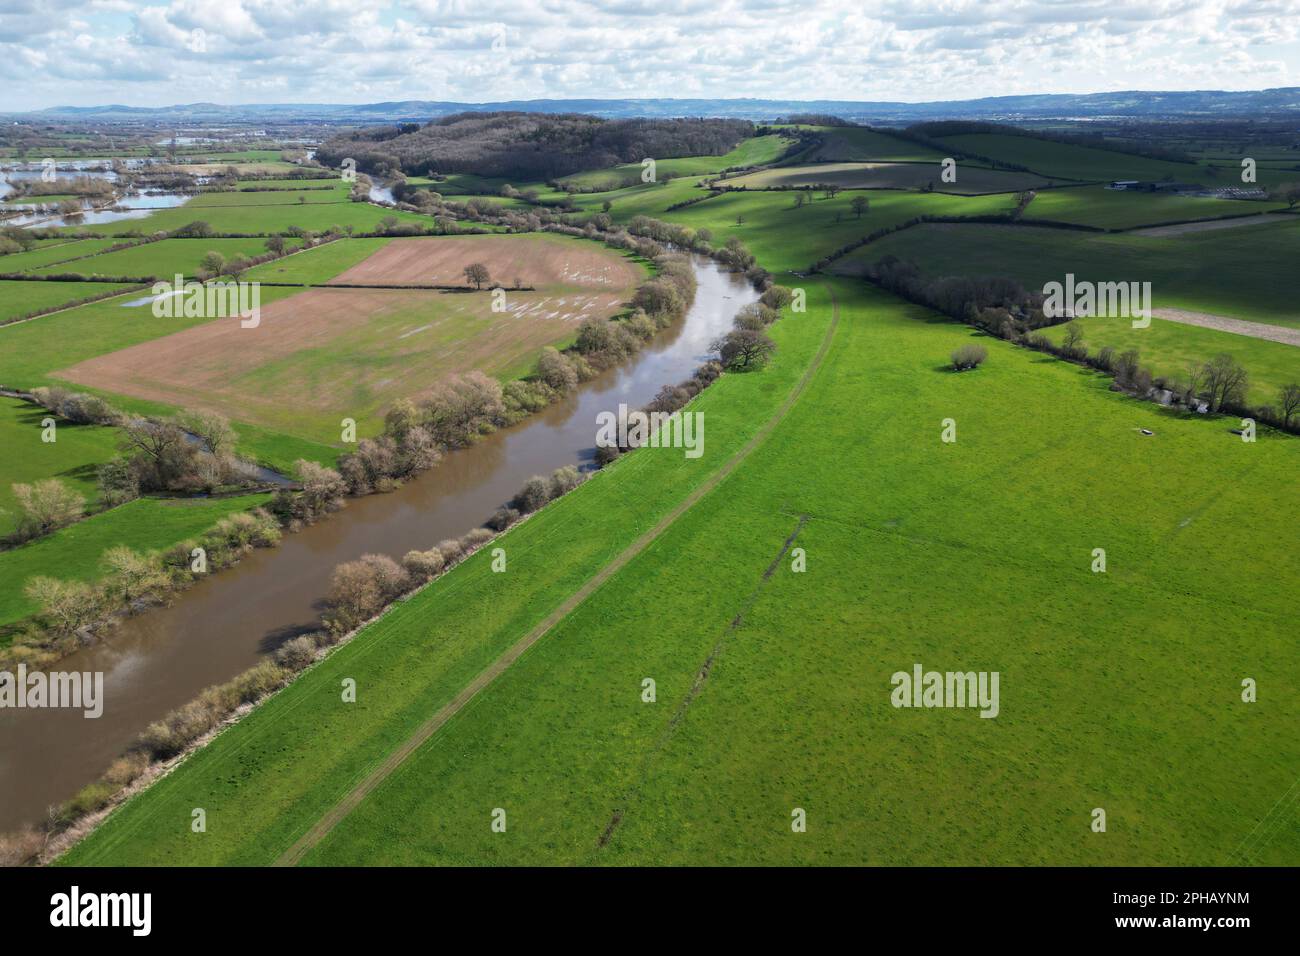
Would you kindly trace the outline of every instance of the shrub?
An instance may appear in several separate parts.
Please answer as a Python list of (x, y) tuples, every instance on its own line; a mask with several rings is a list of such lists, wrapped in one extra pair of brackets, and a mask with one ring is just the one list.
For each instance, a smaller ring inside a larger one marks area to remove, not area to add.
[(411, 550), (403, 557), (402, 566), (413, 580), (421, 583), (429, 580), (442, 571), (446, 563), (442, 553), (436, 548), (425, 551)]
[(519, 519), (521, 515), (517, 509), (509, 507), (502, 507), (486, 522), (486, 526), (491, 529), (498, 532), (504, 531)]
[(409, 584), (409, 577), (406, 571), (390, 558), (382, 555), (368, 554), (357, 560), (340, 564), (332, 575), (327, 602), (331, 610), (331, 622), (337, 627), (349, 629), (377, 613)]
[(28, 828), (17, 832), (0, 834), (0, 867), (16, 866), (21, 865), (34, 858), (44, 845), (44, 838), (33, 829)]
[(75, 581), (66, 581), (44, 576), (36, 576), (26, 582), (23, 593), (41, 608), (41, 614), (55, 634), (70, 634), (95, 620), (99, 612), (101, 601), (99, 593), (90, 585)]
[(288, 675), (280, 666), (270, 660), (264, 660), (236, 677), (226, 685), (231, 695), (241, 703), (253, 703), (283, 684)]
[(977, 367), (987, 359), (987, 351), (982, 345), (968, 344), (955, 349), (951, 354), (951, 360), (953, 368), (958, 371), (973, 369)]
[(294, 672), (301, 671), (315, 660), (317, 649), (316, 640), (310, 635), (301, 635), (286, 642), (277, 649), (274, 656), (274, 660), (283, 667)]
[(437, 544), (437, 549), (442, 555), (447, 566), (456, 563), (464, 557), (464, 548), (462, 542), (457, 539), (445, 539)]
[(570, 465), (559, 468), (553, 473), (550, 480), (550, 498), (555, 499), (572, 490), (582, 483), (583, 478), (575, 466)]
[(578, 373), (571, 363), (553, 347), (548, 346), (542, 350), (538, 360), (538, 377), (551, 388), (562, 394), (569, 392), (578, 384)]
[(534, 512), (544, 506), (551, 499), (551, 482), (546, 478), (538, 474), (529, 479), (512, 500), (511, 505), (523, 514)]
[(46, 534), (72, 523), (84, 514), (86, 502), (84, 497), (55, 478), (49, 478), (30, 484), (15, 483), (11, 486), (20, 510), (17, 533), (24, 539)]

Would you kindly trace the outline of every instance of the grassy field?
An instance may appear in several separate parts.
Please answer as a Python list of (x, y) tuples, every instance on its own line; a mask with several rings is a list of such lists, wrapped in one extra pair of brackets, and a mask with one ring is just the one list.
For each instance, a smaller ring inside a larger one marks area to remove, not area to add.
[(76, 302), (82, 299), (112, 291), (120, 291), (133, 287), (128, 283), (25, 281), (20, 280), (0, 280), (0, 324), (38, 310), (53, 309)]
[(123, 544), (139, 552), (157, 551), (199, 535), (228, 515), (264, 504), (271, 497), (265, 493), (224, 498), (172, 499), (138, 499), (88, 518), (16, 549), (0, 552), (0, 628), (25, 618), (38, 609), (23, 593), (23, 584), (32, 576), (45, 575), (64, 580), (94, 581), (103, 575), (100, 561), (104, 551)]
[(280, 161), (225, 161), (193, 162), (191, 157), (186, 157), (187, 161), (177, 164), (174, 168), (179, 171), (198, 176), (220, 175), (233, 166), (239, 176), (277, 174), (286, 175), (299, 168), (296, 164)]
[(328, 189), (310, 188), (245, 191), (215, 191), (200, 193), (189, 200), (186, 205), (190, 210), (207, 207), (258, 206), (279, 206), (283, 205), (349, 202), (350, 184), (341, 181), (330, 181)]
[(805, 156), (800, 156), (801, 160), (828, 162), (895, 162), (938, 163), (947, 155), (937, 150), (871, 129), (848, 127), (814, 127), (823, 143)]
[[(13, 388), (29, 389), (42, 385), (70, 385), (55, 374), (59, 370), (103, 354), (180, 331), (203, 321), (191, 318), (155, 318), (147, 305), (128, 308), (123, 303), (139, 300), (140, 295), (128, 295), (94, 303), (32, 320), (0, 327), (0, 384)], [(338, 451), (323, 444), (268, 431), (236, 419), (235, 426), (240, 435), (240, 451), (281, 471), (287, 471), (295, 459), (304, 458), (332, 464)], [(117, 393), (98, 393), (124, 411), (167, 416), (179, 410), (173, 403), (136, 400)], [(292, 288), (263, 287), (261, 296), (264, 307), (299, 290)], [(19, 283), (23, 285), (39, 285), (43, 283)], [(80, 389), (95, 392), (93, 388)]]
[[(1128, 320), (1091, 317), (1079, 320), (1084, 332), (1084, 345), (1093, 353), (1108, 345), (1118, 352), (1137, 349), (1144, 365), (1148, 366), (1154, 375), (1172, 381), (1186, 381), (1189, 364), (1202, 364), (1211, 357), (1225, 353), (1234, 357), (1250, 374), (1247, 402), (1252, 406), (1277, 405), (1279, 389), (1287, 384), (1300, 382), (1300, 349), (1287, 344), (1153, 318), (1150, 328), (1135, 329)], [(1065, 326), (1061, 325), (1044, 330), (1044, 334), (1058, 344), (1065, 335)]]
[(1089, 281), (1151, 281), (1154, 307), (1188, 309), (1275, 325), (1300, 326), (1300, 305), (1287, 285), (1278, 281), (1280, 263), (1300, 255), (1300, 221), (1281, 221), (1271, 224), (1168, 238), (1093, 234), (1031, 226), (968, 224), (925, 224), (887, 237), (856, 251), (835, 264), (838, 271), (852, 273), (890, 253), (916, 262), (928, 275), (1009, 275), (1022, 281), (1027, 288), (1040, 288), (1047, 281), (1063, 281), (1067, 272)]
[(846, 189), (915, 189), (930, 188), (938, 192), (969, 195), (1017, 191), (1045, 186), (1047, 181), (1037, 175), (969, 166), (958, 166), (956, 182), (948, 183), (941, 181), (941, 169), (939, 163), (840, 163), (775, 167), (726, 180), (728, 186), (763, 189), (815, 186), (823, 184), (837, 185)]
[(1107, 229), (1128, 229), (1174, 222), (1251, 215), (1285, 207), (1285, 204), (1115, 190), (1100, 186), (1040, 190), (1024, 214), (1025, 219), (1038, 219), (1094, 226)]
[[(1162, 239), (1007, 225), (925, 225), (888, 236), (839, 261), (842, 276), (780, 279), (808, 291), (809, 309), (772, 327), (779, 352), (763, 372), (727, 375), (693, 402), (710, 426), (704, 458), (648, 448), (625, 458), (503, 536), (510, 570), (497, 575), (482, 552), (412, 597), (121, 809), (63, 860), (83, 865), (269, 864), (488, 665), (726, 467), (735, 469), (608, 579), (406, 761), (305, 857), (306, 864), (1235, 864), (1240, 844), (1290, 787), (1300, 750), (1300, 681), (1290, 583), (1300, 571), (1300, 502), (1285, 493), (1300, 465), (1300, 442), (1268, 431), (1249, 445), (1227, 431), (1234, 421), (1182, 415), (1108, 392), (1109, 378), (990, 338), (877, 291), (851, 275), (887, 252), (914, 259), (930, 274), (1016, 274), (1031, 287), (1073, 271), (1081, 279), (1153, 281), (1156, 303), (1297, 327), (1300, 315), (1280, 277), (1300, 246), (1300, 222)], [(108, 302), (0, 330), (0, 383), (33, 386), (132, 346), (164, 356), (130, 369), (126, 390), (156, 373), (203, 379), (109, 398), (125, 409), (155, 413), (225, 401), (246, 452), (283, 469), (296, 456), (328, 460), (340, 415), (419, 391), (419, 376), (463, 365), (468, 344), (490, 341), (480, 366), (507, 377), (539, 343), (488, 339), (469, 295), (265, 287), (262, 304), (333, 329), (332, 338), (251, 352), (173, 349), (202, 328)], [(573, 196), (579, 210), (655, 216), (744, 241), (767, 269), (800, 270), (855, 239), (919, 216), (987, 216), (1010, 212), (1016, 199), (878, 190), (859, 219), (848, 194), (795, 209), (789, 192), (731, 192), (671, 212), (722, 157), (702, 157), (676, 180)], [(1264, 391), (1295, 376), (1291, 347), (1156, 320), (1144, 331), (1084, 321), (1088, 347), (1134, 345), (1159, 375), (1208, 350), (1234, 352)], [(893, 709), (889, 676), (918, 662), (927, 669), (1000, 672), (1001, 714), (988, 721), (967, 710)], [(290, 191), (161, 212), (123, 227), (205, 219), (221, 231), (264, 233), (339, 209), (381, 218), (389, 212), (354, 203), (282, 203)], [(1159, 178), (1153, 161), (1019, 137), (960, 137), (974, 153), (1030, 149), (1035, 159), (1004, 157), (1056, 178)], [(392, 240), (344, 240), (253, 269), (245, 278), (321, 285), (375, 256), (403, 275)], [(1092, 188), (1041, 192), (1028, 213), (1076, 223), (1142, 225), (1184, 203), (1122, 203)], [(871, 130), (826, 130), (820, 160), (931, 163), (938, 153)], [(107, 538), (50, 542), (43, 566), (94, 569), (99, 539), (159, 532), (190, 515), (134, 516), (127, 530), (75, 528)], [(1283, 864), (1300, 854), (1300, 832), (1289, 828), (1258, 847), (1249, 862)], [(990, 350), (980, 370), (960, 375), (945, 370), (952, 349), (975, 340)], [(503, 182), (459, 174), (431, 187), (449, 196), (498, 191)], [(1239, 703), (1242, 677), (1260, 680), (1260, 703)], [(344, 676), (363, 689), (355, 705), (338, 700)], [(1110, 815), (1107, 835), (1088, 832), (1096, 806)], [(786, 547), (805, 549), (808, 571), (794, 574)], [(193, 807), (206, 808), (208, 833), (189, 832)], [(791, 833), (793, 808), (808, 811), (808, 833)], [(1107, 549), (1108, 573), (1089, 571), (1095, 547)], [(496, 807), (508, 811), (507, 834), (489, 828)], [(657, 703), (641, 702), (643, 678), (657, 681)], [(955, 445), (939, 441), (946, 418), (960, 428)]]
[[(167, 239), (93, 256), (75, 261), (41, 267), (31, 270), (35, 275), (73, 273), (85, 275), (123, 276), (168, 279), (179, 273), (188, 277), (195, 275), (204, 256), (211, 252), (218, 252), (227, 260), (243, 257), (251, 257), (267, 253), (266, 240), (258, 238), (232, 239), (215, 238), (211, 239)], [(286, 248), (293, 249), (299, 243), (294, 238), (285, 239)]]
[(308, 284), (322, 284), (376, 252), (392, 240), (385, 238), (363, 238), (339, 240), (321, 245), (302, 253), (253, 267), (241, 276), (246, 281), (277, 282), (290, 282)]
[[(123, 304), (145, 297), (133, 294), (90, 304), (28, 321), (0, 327), (0, 385), (26, 389), (57, 383), (52, 372), (92, 357), (179, 331), (204, 321), (200, 319), (155, 317), (149, 305), (130, 307)], [(297, 290), (268, 287), (261, 290), (263, 307)], [(103, 286), (107, 284), (15, 282), (23, 286)]]
[[(764, 265), (777, 270), (805, 270), (820, 258), (861, 237), (921, 215), (952, 216), (996, 215), (1013, 210), (1016, 197), (1010, 194), (981, 197), (966, 197), (893, 191), (863, 192), (870, 200), (870, 209), (859, 219), (851, 208), (852, 195), (843, 193), (834, 199), (819, 198), (799, 209), (795, 209), (791, 192), (733, 191), (668, 214), (668, 218), (697, 229), (706, 227), (712, 231), (714, 244), (721, 244), (733, 236), (740, 237)], [(614, 208), (625, 213), (620, 201)]]
[[(610, 215), (618, 222), (626, 222), (637, 215), (645, 215), (657, 218), (664, 218), (666, 209), (673, 205), (708, 195), (708, 191), (699, 187), (700, 177), (685, 177), (669, 181), (636, 185), (599, 193), (575, 194), (572, 198), (575, 208), (582, 212), (592, 213), (601, 211), (606, 200), (611, 203)], [(557, 193), (541, 195), (543, 200), (558, 201), (564, 194)]]
[[(1300, 444), (1278, 436), (1243, 445), (1220, 422), (1181, 418), (1109, 393), (1098, 377), (993, 340), (988, 363), (973, 375), (941, 371), (949, 351), (972, 332), (843, 280), (833, 283), (842, 311), (826, 360), (787, 418), (731, 475), (605, 584), (419, 750), (306, 857), (307, 864), (1022, 863), (1224, 863), (1293, 781), (1300, 672), (1290, 648), (1288, 596), (1271, 583), (1300, 572), (1300, 556), (1278, 530), (1300, 524), (1294, 499), (1259, 509), (1255, 488), (1281, 486), (1300, 464)], [(483, 553), (407, 602), (120, 811), (65, 859), (76, 865), (270, 863), (419, 724), (504, 649), (730, 457), (787, 398), (831, 327), (827, 294), (810, 286), (810, 310), (778, 325), (779, 357), (764, 373), (728, 377), (696, 401), (711, 425), (704, 459), (641, 451), (505, 536), (510, 572), (494, 576)], [(931, 669), (999, 671), (1003, 687), (997, 720), (970, 712), (893, 709), (889, 676), (918, 662)], [(1256, 862), (1282, 863), (1300, 851), (1300, 834), (1285, 830), (1257, 851)], [(1267, 704), (1237, 702), (1243, 674), (1275, 688)], [(341, 705), (336, 688), (343, 675), (378, 691)], [(194, 805), (207, 809), (208, 832), (198, 838), (183, 825)], [(806, 549), (808, 572), (791, 573), (785, 542)], [(1102, 805), (1110, 815), (1107, 835), (1089, 833), (1090, 811)], [(601, 518), (632, 494), (640, 506), (615, 524)], [(1089, 572), (1093, 547), (1108, 549), (1109, 573)], [(792, 808), (808, 810), (808, 833), (791, 834)], [(1171, 479), (1208, 469), (1221, 478), (1212, 485)], [(940, 442), (941, 420), (955, 416), (959, 442)], [(657, 704), (641, 703), (641, 680), (657, 680)], [(508, 833), (490, 831), (494, 807), (507, 809)]]
[(116, 429), (93, 426), (76, 425), (56, 418), (56, 441), (47, 443), (42, 440), (42, 420), (51, 414), (44, 409), (17, 399), (0, 397), (0, 446), (6, 450), (0, 470), (0, 536), (9, 534), (16, 528), (18, 517), (12, 487), (13, 483), (30, 483), (50, 477), (57, 478), (85, 496), (88, 506), (97, 501), (96, 467), (115, 456), (118, 437)]
[(349, 193), (352, 183), (347, 183), (337, 176), (306, 179), (252, 179), (235, 181), (236, 192), (243, 190), (258, 192), (267, 190), (286, 191), (302, 190), (307, 191), (341, 191), (344, 197)]
[(413, 186), (426, 187), (433, 191), (445, 196), (492, 195), (499, 194), (504, 185), (510, 184), (510, 180), (498, 177), (486, 177), (468, 173), (454, 173), (438, 178), (424, 176), (412, 176), (406, 177), (408, 183)]
[(1178, 163), (1112, 151), (1008, 134), (963, 134), (942, 138), (943, 142), (959, 150), (1001, 162), (1022, 166), (1047, 177), (1087, 181), (1105, 181), (1127, 179), (1152, 181), (1167, 178), (1182, 182), (1205, 182), (1211, 180), (1203, 167), (1190, 163)]
[(67, 261), (96, 254), (116, 244), (119, 240), (107, 239), (81, 239), (68, 241), (62, 240), (40, 240), (32, 250), (0, 256), (0, 272), (13, 273), (30, 271), (50, 264)]
[[(726, 169), (767, 164), (778, 160), (794, 141), (781, 135), (771, 134), (745, 139), (736, 148), (722, 155), (656, 159), (656, 178), (662, 180), (667, 177), (692, 177), (721, 172)], [(630, 163), (606, 169), (587, 171), (564, 177), (561, 181), (583, 187), (602, 187), (606, 190), (641, 183), (643, 168), (642, 163)]]
[[(425, 227), (432, 224), (432, 218), (362, 203), (340, 202), (316, 202), (280, 204), (252, 202), (236, 205), (194, 206), (190, 203), (177, 207), (158, 210), (143, 218), (123, 220), (90, 227), (63, 227), (109, 236), (118, 236), (175, 230), (197, 221), (207, 222), (218, 233), (262, 236), (283, 232), (294, 226), (319, 232), (335, 227), (345, 229), (350, 226), (360, 232), (373, 231), (383, 219), (391, 216), (403, 222), (413, 222)], [(234, 194), (238, 196), (260, 195), (275, 196), (280, 194), (272, 192), (264, 194)]]

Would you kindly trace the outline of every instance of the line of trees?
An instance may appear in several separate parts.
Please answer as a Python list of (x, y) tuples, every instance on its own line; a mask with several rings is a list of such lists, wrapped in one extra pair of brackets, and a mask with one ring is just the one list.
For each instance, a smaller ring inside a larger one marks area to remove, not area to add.
[(1231, 355), (1223, 352), (1203, 362), (1191, 362), (1177, 378), (1156, 376), (1141, 363), (1138, 349), (1120, 351), (1105, 346), (1091, 354), (1085, 345), (1083, 325), (1069, 320), (1059, 344), (1040, 330), (1066, 320), (1049, 318), (1042, 311), (1043, 295), (1027, 292), (1016, 280), (1000, 277), (946, 277), (927, 279), (913, 262), (889, 255), (868, 266), (866, 277), (889, 291), (978, 328), (991, 335), (1114, 375), (1116, 388), (1147, 399), (1169, 391), (1169, 400), (1190, 409), (1252, 417), (1289, 432), (1300, 433), (1300, 384), (1286, 384), (1278, 389), (1276, 403), (1252, 408), (1247, 403), (1250, 380), (1248, 371)]

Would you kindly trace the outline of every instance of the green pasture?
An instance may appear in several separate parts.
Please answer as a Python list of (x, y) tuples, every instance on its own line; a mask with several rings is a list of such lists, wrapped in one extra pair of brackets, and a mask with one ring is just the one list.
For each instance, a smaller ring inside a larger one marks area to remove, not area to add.
[[(306, 864), (1227, 864), (1293, 781), (1289, 768), (1300, 755), (1300, 667), (1293, 656), (1290, 596), (1273, 583), (1300, 573), (1294, 538), (1300, 507), (1290, 498), (1260, 509), (1256, 488), (1282, 486), (1300, 463), (1296, 441), (1270, 434), (1243, 444), (1222, 421), (1180, 416), (1108, 392), (1102, 377), (992, 339), (984, 367), (958, 376), (943, 367), (972, 331), (847, 280), (830, 280), (841, 310), (826, 358), (785, 420), (730, 475), (578, 607), (380, 785), (306, 857)], [(484, 552), (411, 598), (121, 810), (64, 859), (80, 865), (271, 863), (471, 678), (724, 463), (786, 400), (832, 326), (827, 286), (809, 284), (809, 310), (776, 325), (777, 359), (762, 373), (727, 376), (693, 403), (710, 424), (707, 454), (693, 462), (668, 449), (639, 451), (501, 538), (509, 571), (495, 575)], [(890, 706), (892, 673), (925, 669), (999, 672), (999, 715), (986, 721), (971, 709), (901, 709)], [(1300, 851), (1300, 834), (1285, 829), (1253, 849), (1253, 862), (1281, 864)], [(1239, 700), (1243, 674), (1273, 691), (1256, 705)], [(341, 704), (337, 688), (345, 675), (363, 689), (355, 704)], [(207, 809), (207, 834), (189, 832), (192, 807)], [(1106, 808), (1108, 833), (1091, 833), (1091, 811)], [(807, 571), (795, 573), (786, 546), (802, 548)], [(1096, 547), (1107, 550), (1107, 573), (1090, 570)], [(794, 809), (807, 812), (807, 833), (791, 832)], [(957, 442), (940, 441), (945, 418), (955, 419)], [(494, 809), (507, 811), (507, 832), (492, 832)], [(656, 681), (655, 703), (642, 702), (645, 678)]]
[[(0, 467), (0, 536), (9, 535), (18, 525), (18, 511), (12, 487), (15, 483), (31, 484), (47, 478), (56, 478), (83, 495), (89, 507), (97, 501), (96, 467), (115, 456), (118, 437), (116, 429), (86, 425), (76, 425), (58, 418), (43, 408), (17, 399), (0, 396), (0, 447), (6, 449)], [(43, 419), (55, 418), (54, 442), (44, 442)]]
[(1103, 186), (1084, 186), (1039, 191), (1024, 213), (1025, 220), (1049, 220), (1116, 230), (1188, 221), (1253, 215), (1284, 207), (1279, 203), (1199, 197), (1195, 196), (1110, 189)]
[[(190, 203), (177, 207), (158, 210), (143, 218), (122, 220), (92, 227), (75, 227), (80, 231), (88, 231), (103, 235), (147, 235), (160, 231), (172, 231), (198, 221), (206, 222), (218, 234), (265, 235), (281, 233), (292, 227), (324, 232), (334, 227), (344, 229), (350, 227), (359, 232), (373, 231), (388, 217), (426, 227), (433, 225), (433, 218), (400, 211), (384, 209), (371, 204), (346, 202), (315, 202), (280, 204), (254, 202), (245, 204), (194, 206)], [(232, 194), (238, 197), (250, 195), (277, 196), (274, 192), (262, 194)]]
[(1126, 179), (1151, 181), (1165, 179), (1184, 182), (1202, 182), (1206, 180), (1205, 169), (1195, 164), (1159, 160), (1116, 151), (1075, 145), (1032, 137), (998, 133), (990, 134), (958, 134), (941, 139), (957, 150), (1005, 163), (1021, 166), (1047, 177), (1088, 181), (1106, 181)]
[[(9, 280), (0, 280), (0, 323), (19, 318), (37, 310), (52, 309), (71, 304), (83, 299), (111, 291), (132, 288), (129, 283), (80, 282)], [(5, 361), (0, 356), (0, 365)]]
[(271, 495), (256, 494), (230, 497), (182, 499), (141, 498), (92, 516), (13, 550), (0, 552), (0, 629), (32, 614), (39, 609), (23, 594), (23, 584), (32, 577), (42, 575), (64, 580), (95, 581), (103, 575), (101, 560), (105, 551), (123, 544), (140, 553), (160, 550), (198, 536), (228, 515), (267, 503)]
[(799, 158), (824, 162), (909, 162), (938, 164), (947, 155), (939, 151), (880, 131), (857, 127), (820, 127), (815, 129), (823, 143), (807, 155)]
[[(789, 138), (776, 133), (746, 139), (729, 152), (716, 156), (704, 156), (655, 159), (655, 178), (661, 181), (669, 177), (691, 177), (720, 172), (727, 169), (768, 164), (777, 161), (794, 142)], [(641, 183), (644, 166), (640, 163), (629, 163), (606, 169), (586, 171), (564, 177), (560, 181), (583, 187), (602, 187), (606, 190)]]
[[(88, 276), (100, 275), (111, 276), (152, 277), (162, 280), (170, 280), (178, 273), (187, 276), (195, 275), (203, 258), (210, 252), (217, 252), (227, 260), (243, 257), (253, 257), (269, 253), (264, 238), (239, 238), (181, 239), (177, 238), (136, 245), (129, 248), (32, 270), (36, 274), (77, 273)], [(285, 240), (287, 248), (293, 249), (298, 241), (290, 237)]]
[(1048, 182), (1035, 174), (958, 165), (955, 182), (943, 182), (940, 163), (841, 163), (775, 167), (729, 179), (725, 183), (733, 187), (772, 189), (834, 185), (846, 189), (930, 189), (938, 192), (969, 195), (1017, 191), (1042, 187)]
[(60, 240), (41, 240), (29, 250), (0, 256), (0, 271), (8, 273), (28, 272), (47, 265), (79, 259), (97, 254), (118, 243), (121, 240), (105, 239), (73, 239), (68, 241)]
[(1028, 288), (1040, 288), (1048, 281), (1064, 282), (1067, 272), (1091, 282), (1150, 282), (1154, 307), (1188, 309), (1273, 325), (1300, 326), (1300, 306), (1287, 284), (1279, 281), (1281, 264), (1300, 255), (1300, 221), (1283, 220), (1277, 223), (1164, 238), (1128, 235), (1103, 235), (1033, 226), (984, 224), (925, 224), (893, 234), (853, 252), (835, 265), (836, 271), (854, 274), (888, 254), (916, 262), (926, 275), (1010, 276), (1019, 279)]
[[(1118, 354), (1131, 349), (1137, 350), (1143, 363), (1154, 375), (1170, 383), (1187, 382), (1189, 366), (1199, 366), (1221, 353), (1231, 355), (1250, 374), (1246, 401), (1253, 407), (1268, 405), (1277, 407), (1279, 390), (1286, 385), (1300, 382), (1300, 348), (1288, 344), (1154, 318), (1148, 328), (1134, 328), (1130, 319), (1088, 317), (1078, 320), (1084, 335), (1083, 344), (1093, 355), (1108, 345)], [(1044, 333), (1058, 345), (1066, 333), (1064, 324), (1045, 329)]]

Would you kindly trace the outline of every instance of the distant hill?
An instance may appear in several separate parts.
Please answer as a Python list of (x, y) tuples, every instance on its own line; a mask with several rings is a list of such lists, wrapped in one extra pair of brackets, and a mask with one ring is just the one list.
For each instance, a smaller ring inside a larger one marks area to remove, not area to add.
[(578, 113), (546, 114), (519, 111), (487, 113), (475, 111), (443, 117), (425, 125), (405, 124), (370, 127), (334, 136), (317, 148), (317, 159), (334, 167), (350, 156), (362, 171), (387, 175), (399, 171), (412, 175), (474, 171), (480, 175), (546, 179), (583, 170), (639, 161), (648, 156), (663, 158), (724, 154), (754, 133), (751, 122), (735, 119), (607, 118)]
[(1084, 94), (1040, 94), (917, 103), (831, 100), (726, 99), (549, 99), (472, 104), (442, 101), (410, 100), (363, 104), (254, 104), (228, 105), (200, 103), (155, 108), (112, 105), (89, 107), (58, 107), (34, 112), (2, 114), (9, 118), (119, 122), (284, 122), (378, 123), (427, 120), (456, 113), (511, 111), (546, 113), (579, 113), (611, 118), (667, 118), (701, 116), (762, 120), (803, 113), (829, 114), (861, 122), (898, 124), (940, 119), (1034, 120), (1076, 118), (1131, 117), (1135, 118), (1279, 116), (1300, 115), (1300, 86), (1256, 91), (1130, 91)]

